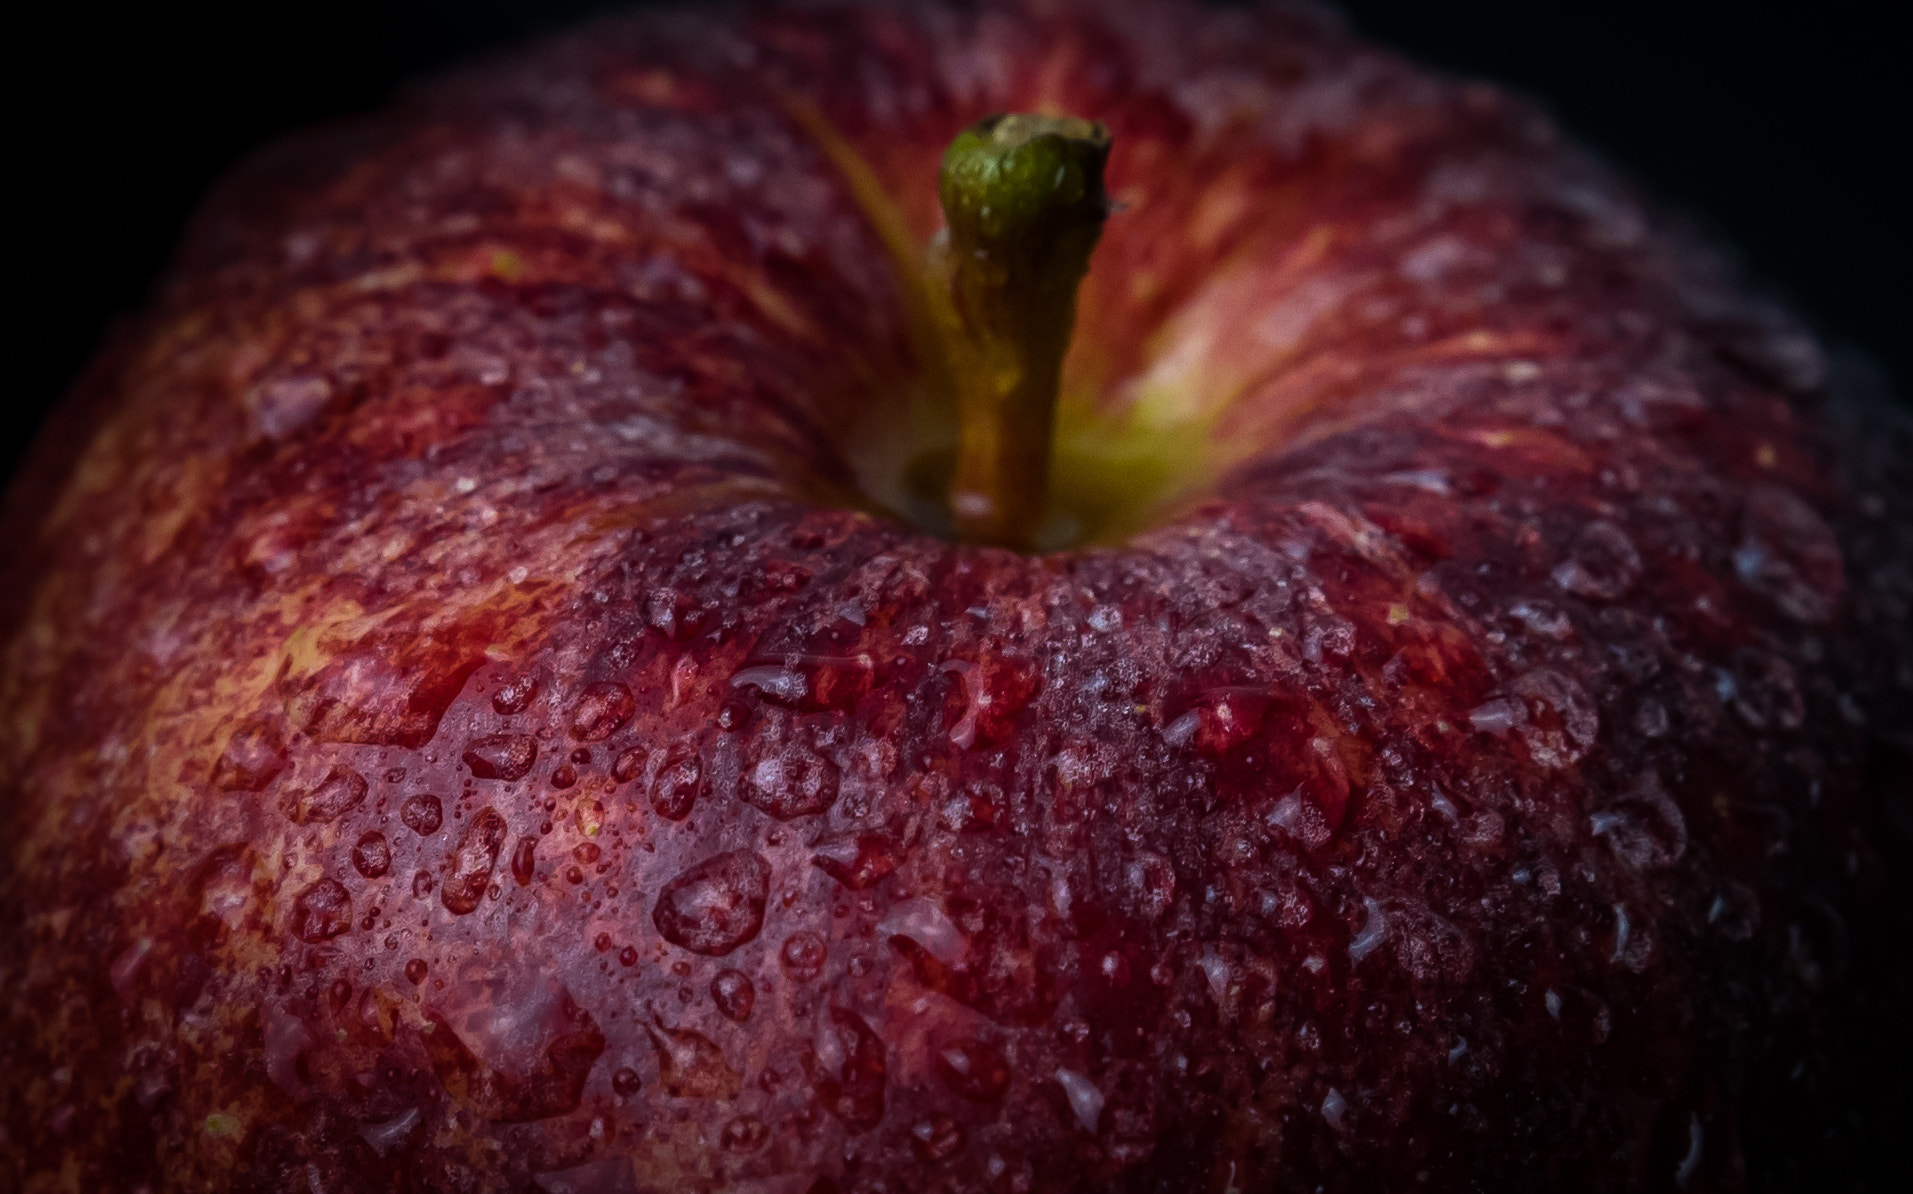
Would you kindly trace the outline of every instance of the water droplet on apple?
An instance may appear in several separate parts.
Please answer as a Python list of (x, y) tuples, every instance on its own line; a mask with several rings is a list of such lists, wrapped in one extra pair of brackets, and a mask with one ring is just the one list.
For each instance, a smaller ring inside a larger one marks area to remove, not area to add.
[(1642, 870), (1670, 866), (1684, 855), (1688, 842), (1687, 824), (1679, 807), (1665, 791), (1656, 775), (1649, 774), (1635, 789), (1590, 817), (1590, 828), (1594, 836), (1603, 838), (1616, 857), (1627, 866)]
[(720, 1047), (707, 1037), (693, 1030), (667, 1028), (653, 1012), (655, 1025), (645, 1025), (658, 1056), (661, 1088), (674, 1098), (711, 1098), (728, 1099), (736, 1096), (742, 1085), (741, 1075), (730, 1067)]
[(293, 931), (300, 940), (315, 944), (331, 940), (349, 931), (352, 924), (350, 896), (345, 887), (328, 876), (317, 881), (296, 896), (293, 912)]
[(859, 1134), (877, 1126), (884, 1116), (887, 1067), (884, 1042), (862, 1017), (845, 1008), (831, 1007), (827, 1022), (819, 1025), (811, 1079), (813, 1087), (828, 1111), (842, 1121), (850, 1134)]
[(306, 1083), (300, 1075), (300, 1060), (313, 1044), (313, 1038), (305, 1023), (275, 1001), (266, 1003), (261, 1013), (261, 1024), (264, 1068), (269, 1079), (284, 1093), (296, 1097), (304, 1093)]
[(710, 956), (724, 956), (757, 936), (762, 926), (771, 871), (768, 863), (751, 851), (738, 851), (710, 857), (674, 878), (661, 890), (653, 914), (653, 923), (668, 942), (693, 952)]
[(429, 794), (418, 794), (408, 799), (401, 808), (400, 819), (407, 827), (420, 836), (428, 836), (436, 832), (441, 827), (443, 820), (442, 804), (437, 797)]
[(1636, 973), (1644, 972), (1654, 952), (1654, 939), (1647, 925), (1638, 922), (1625, 905), (1617, 903), (1611, 907), (1614, 920), (1612, 950), (1608, 960), (1619, 964)]
[(710, 992), (715, 1005), (721, 1014), (734, 1021), (741, 1022), (748, 1020), (753, 1010), (756, 996), (754, 986), (748, 976), (735, 969), (726, 969), (719, 972), (713, 979), (710, 986)]
[(354, 868), (366, 879), (375, 879), (384, 876), (389, 870), (391, 863), (391, 851), (385, 836), (377, 831), (368, 831), (362, 835), (354, 845), (351, 856)]
[(902, 852), (893, 841), (884, 835), (864, 833), (824, 840), (815, 847), (812, 863), (850, 891), (862, 891), (874, 886), (898, 868), (904, 858)]
[(649, 800), (655, 812), (666, 820), (681, 821), (688, 817), (706, 786), (703, 762), (694, 742), (687, 739), (674, 745), (654, 779)]
[(517, 734), (501, 734), (483, 737), (469, 742), (462, 755), (463, 761), (474, 776), (484, 779), (517, 780), (529, 773), (537, 758), (537, 744), (531, 736)]
[(1140, 851), (1124, 863), (1123, 877), (1124, 893), (1134, 914), (1147, 921), (1157, 921), (1173, 907), (1177, 886), (1175, 867), (1164, 857), (1149, 851)]
[(1614, 601), (1626, 596), (1641, 578), (1643, 566), (1639, 552), (1625, 531), (1611, 522), (1596, 520), (1586, 525), (1577, 536), (1569, 550), (1568, 558), (1553, 570), (1553, 579), (1562, 589), (1591, 600)]
[(535, 873), (535, 854), (537, 839), (529, 834), (520, 838), (513, 851), (510, 863), (510, 869), (516, 883), (521, 887), (530, 885)]
[(362, 802), (368, 791), (368, 782), (357, 772), (347, 767), (334, 767), (318, 786), (308, 791), (291, 794), (282, 806), (287, 816), (296, 824), (323, 823), (335, 820)]
[(937, 1163), (948, 1160), (962, 1151), (967, 1141), (966, 1134), (961, 1124), (948, 1117), (938, 1117), (931, 1120), (920, 1121), (911, 1127), (911, 1148), (918, 1159), (926, 1163)]
[(636, 1071), (628, 1067), (621, 1067), (612, 1074), (613, 1091), (620, 1097), (628, 1098), (638, 1093), (642, 1085), (641, 1079)]
[(1775, 486), (1761, 485), (1748, 491), (1741, 521), (1741, 538), (1733, 556), (1734, 569), (1743, 583), (1772, 602), (1786, 616), (1802, 623), (1820, 623), (1830, 620), (1844, 593), (1845, 583), (1842, 554), (1835, 535), (1815, 509), (1791, 491)]
[(123, 1002), (132, 1002), (135, 994), (135, 981), (146, 960), (150, 955), (155, 943), (151, 937), (140, 937), (116, 956), (108, 969), (108, 979)]
[(1728, 940), (1738, 942), (1750, 940), (1758, 928), (1760, 921), (1760, 907), (1757, 895), (1749, 886), (1727, 879), (1713, 897), (1706, 914), (1707, 923)]
[(450, 872), (441, 889), (441, 903), (449, 911), (460, 916), (475, 911), (484, 898), (508, 831), (504, 818), (492, 808), (486, 807), (478, 812), (468, 824), (451, 858)]
[(1105, 1101), (1102, 1091), (1083, 1074), (1067, 1068), (1058, 1068), (1054, 1073), (1054, 1077), (1063, 1090), (1067, 1101), (1078, 1124), (1084, 1132), (1094, 1135), (1097, 1131)]
[(779, 962), (784, 973), (795, 982), (808, 982), (821, 975), (828, 958), (828, 946), (821, 935), (807, 930), (800, 930), (787, 938), (780, 949)]
[(572, 713), (571, 735), (582, 742), (599, 742), (608, 738), (631, 719), (636, 709), (635, 698), (625, 685), (612, 681), (599, 681), (586, 685)]
[(1369, 954), (1387, 940), (1387, 916), (1383, 905), (1375, 898), (1365, 897), (1363, 901), (1365, 916), (1362, 928), (1351, 938), (1348, 951), (1352, 963), (1358, 964)]
[(404, 1142), (423, 1117), (418, 1107), (408, 1108), (393, 1118), (380, 1122), (362, 1124), (359, 1130), (361, 1136), (379, 1157), (383, 1157)]
[(501, 686), (493, 695), (491, 701), (494, 710), (502, 716), (514, 715), (523, 711), (529, 705), (539, 686), (535, 677), (527, 675), (515, 678)]
[(964, 962), (968, 952), (968, 945), (961, 932), (934, 897), (919, 896), (898, 903), (890, 908), (877, 927), (878, 934), (886, 939), (900, 937), (914, 943), (946, 966), (954, 966)]
[(1805, 718), (1805, 707), (1791, 665), (1778, 655), (1758, 648), (1748, 647), (1736, 651), (1728, 699), (1737, 715), (1753, 729), (1775, 728), (1793, 730), (1800, 728)]
[(1516, 679), (1508, 689), (1527, 703), (1527, 722), (1514, 728), (1514, 734), (1524, 742), (1532, 759), (1539, 765), (1550, 769), (1563, 769), (1580, 761), (1594, 744), (1600, 727), (1597, 707), (1581, 685), (1563, 673), (1549, 669), (1536, 669)]
[(768, 1141), (770, 1133), (768, 1126), (754, 1116), (742, 1115), (728, 1122), (721, 1131), (720, 1140), (722, 1148), (728, 1152), (744, 1154), (757, 1151)]
[(1270, 828), (1279, 830), (1312, 851), (1320, 848), (1331, 839), (1333, 830), (1324, 814), (1314, 802), (1303, 797), (1302, 788), (1298, 787), (1275, 802), (1263, 818)]
[(260, 791), (286, 767), (287, 757), (283, 738), (276, 726), (266, 720), (254, 719), (242, 723), (233, 733), (213, 769), (211, 781), (216, 789), (227, 792)]
[(761, 759), (743, 775), (739, 793), (744, 801), (780, 820), (822, 814), (833, 805), (838, 795), (840, 774), (835, 762), (801, 745), (791, 744), (775, 754)]
[(937, 1052), (936, 1067), (945, 1084), (960, 1097), (979, 1103), (995, 1103), (1009, 1090), (1011, 1071), (1003, 1056), (993, 1045), (977, 1039), (956, 1040)]
[(416, 986), (422, 984), (430, 970), (427, 962), (420, 958), (412, 958), (405, 963), (404, 972), (406, 979)]
[(642, 746), (632, 746), (622, 751), (614, 761), (611, 773), (615, 782), (622, 784), (634, 780), (641, 774), (648, 759), (648, 751)]

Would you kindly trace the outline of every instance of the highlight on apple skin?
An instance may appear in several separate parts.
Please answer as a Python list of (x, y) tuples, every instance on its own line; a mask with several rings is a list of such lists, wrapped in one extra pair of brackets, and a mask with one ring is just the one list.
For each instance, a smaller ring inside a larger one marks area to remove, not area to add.
[[(926, 2), (647, 9), (421, 85), (384, 113), (288, 139), (235, 172), (207, 202), (152, 308), (102, 352), (11, 489), (0, 543), (0, 1186), (23, 1191), (1090, 1191), (1858, 1189), (1893, 1155), (1913, 994), (1913, 433), (1799, 324), (1518, 97), (1409, 66), (1308, 5), (1212, 8), (1172, 0)], [(1026, 551), (951, 542), (945, 498), (956, 436), (932, 288), (939, 158), (959, 131), (999, 112), (1079, 116), (1108, 130), (1107, 215), (1056, 388), (1049, 503)]]

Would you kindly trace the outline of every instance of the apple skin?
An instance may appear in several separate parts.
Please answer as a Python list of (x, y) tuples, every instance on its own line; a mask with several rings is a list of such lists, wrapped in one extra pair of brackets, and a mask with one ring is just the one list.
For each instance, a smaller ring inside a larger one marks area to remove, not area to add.
[[(287, 141), (237, 173), (209, 200), (152, 310), (112, 345), (56, 418), (8, 499), (0, 750), (7, 855), (0, 881), (0, 1185), (50, 1190), (1128, 1190), (1852, 1188), (1882, 1159), (1906, 1097), (1864, 1093), (1905, 1061), (1913, 682), (1913, 451), (1905, 418), (1842, 387), (1811, 336), (1514, 98), (1412, 69), (1307, 7), (1228, 11), (1138, 2), (679, 11), (624, 16), (418, 89), (388, 113)], [(814, 103), (928, 237), (937, 154), (984, 113), (1055, 106), (1111, 127), (1113, 217), (1085, 287), (1070, 380), (1208, 444), (1199, 490), (1121, 545), (1034, 556), (953, 545), (850, 507), (843, 430), (912, 376), (903, 306), (871, 223), (789, 107)]]

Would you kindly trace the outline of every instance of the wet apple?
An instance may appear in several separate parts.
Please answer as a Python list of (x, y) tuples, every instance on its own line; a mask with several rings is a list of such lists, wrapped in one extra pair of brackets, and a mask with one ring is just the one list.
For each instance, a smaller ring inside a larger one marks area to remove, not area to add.
[(1913, 823), (1913, 435), (1803, 329), (1517, 98), (1407, 66), (1312, 8), (1012, 2), (646, 10), (426, 84), (385, 113), (289, 139), (238, 171), (207, 202), (162, 293), (71, 396), (8, 498), (0, 691), (6, 863), (0, 871), (0, 1185), (19, 1190), (1152, 1191), (1850, 1188), (1888, 1159), (1905, 1100), (1867, 1094), (1906, 1062)]

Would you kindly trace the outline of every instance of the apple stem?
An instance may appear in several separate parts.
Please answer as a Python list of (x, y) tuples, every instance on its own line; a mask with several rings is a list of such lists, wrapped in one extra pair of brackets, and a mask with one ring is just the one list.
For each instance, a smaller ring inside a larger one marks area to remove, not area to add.
[(1054, 420), (1063, 362), (1075, 318), (1076, 294), (1109, 210), (1103, 177), (1111, 140), (1102, 125), (1077, 118), (1014, 114), (988, 117), (956, 136), (943, 157), (938, 190), (948, 226), (932, 245), (927, 268), (930, 288), (948, 293), (949, 304), (937, 303), (957, 395), (957, 459), (948, 498), (956, 536), (963, 541), (1027, 549), (1045, 514)]

